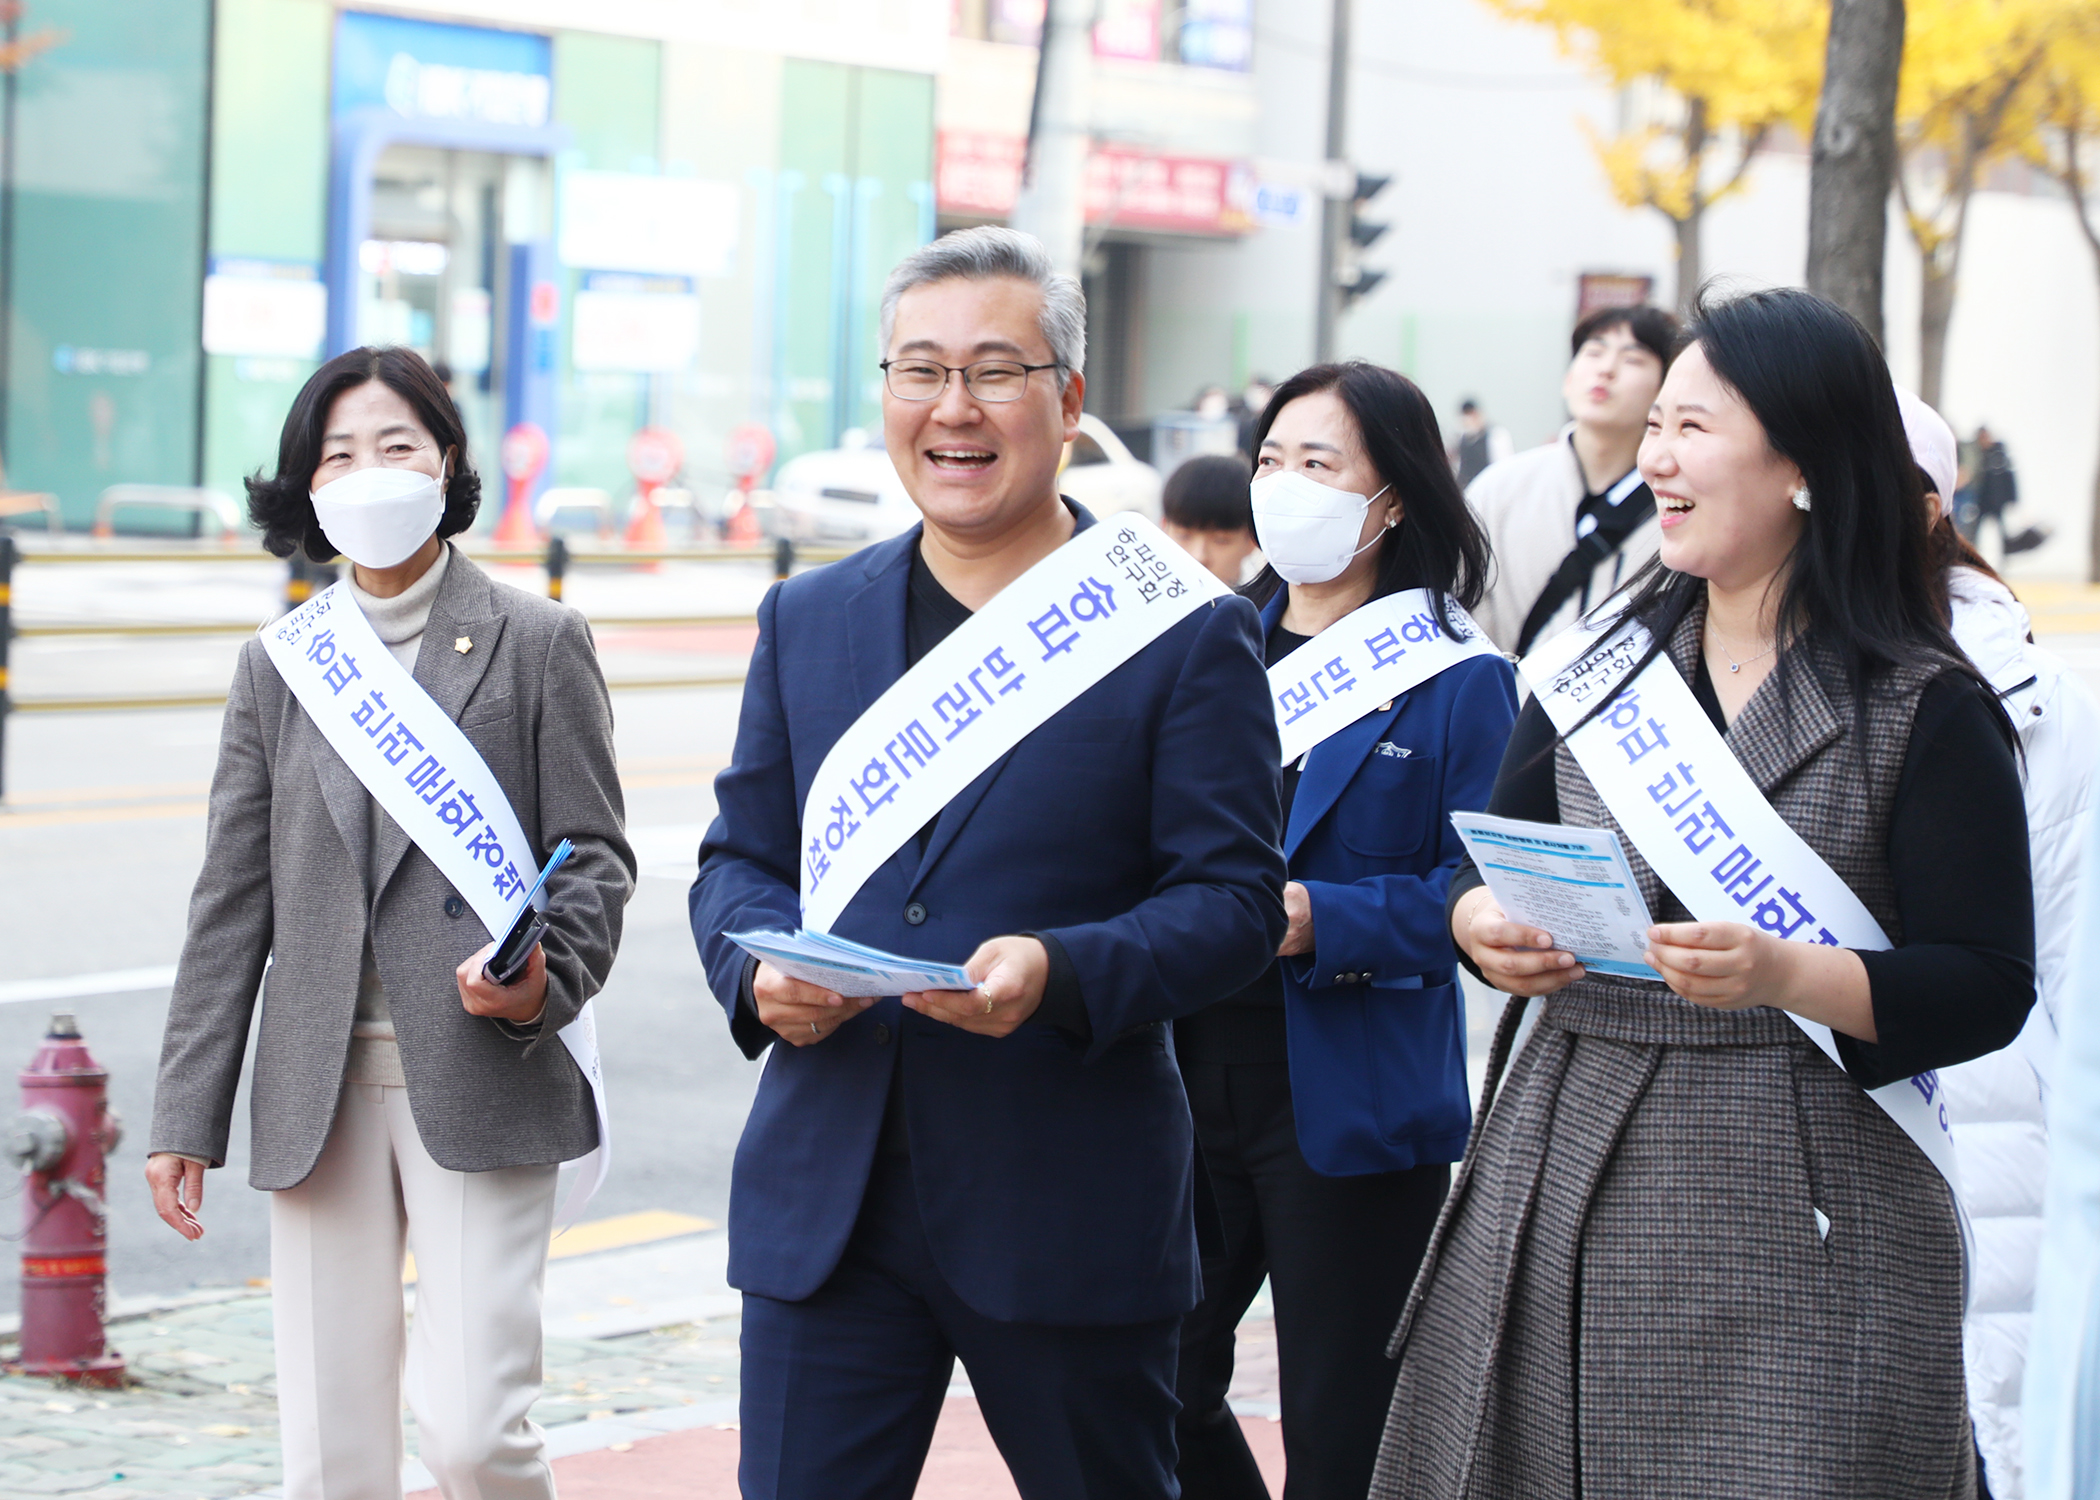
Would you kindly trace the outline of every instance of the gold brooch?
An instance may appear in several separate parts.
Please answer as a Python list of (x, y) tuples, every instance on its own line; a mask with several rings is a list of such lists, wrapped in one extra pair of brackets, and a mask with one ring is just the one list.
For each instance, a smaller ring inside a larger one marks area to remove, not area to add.
[(457, 653), (464, 655), (471, 651), (472, 647), (471, 639), (466, 636), (459, 636), (453, 644), (453, 648)]

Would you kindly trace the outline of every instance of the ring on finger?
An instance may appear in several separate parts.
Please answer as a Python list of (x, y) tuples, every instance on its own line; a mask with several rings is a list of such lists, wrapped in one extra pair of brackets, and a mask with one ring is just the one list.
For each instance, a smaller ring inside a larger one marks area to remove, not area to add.
[(808, 1023), (810, 1031), (813, 1036), (821, 1036), (821, 1030), (816, 1022), (812, 1021)]

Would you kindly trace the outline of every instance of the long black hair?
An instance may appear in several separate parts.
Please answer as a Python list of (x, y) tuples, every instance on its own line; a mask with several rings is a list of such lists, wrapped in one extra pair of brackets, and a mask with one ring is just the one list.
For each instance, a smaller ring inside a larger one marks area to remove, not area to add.
[(459, 411), (430, 365), (412, 349), (395, 346), (355, 348), (326, 362), (310, 377), (295, 399), (282, 428), (275, 476), (253, 475), (245, 480), (251, 521), (263, 531), (263, 547), (273, 555), (283, 558), (302, 548), (309, 559), (326, 563), (339, 552), (320, 527), (310, 497), (311, 480), (318, 466), (325, 426), (336, 397), (351, 389), (376, 380), (404, 398), (441, 450), (453, 452), (445, 508), (435, 533), (444, 538), (463, 532), (473, 523), (480, 501), (480, 480), (469, 459), (466, 436)]
[[(1931, 557), (1922, 477), (1911, 453), (1886, 362), (1870, 335), (1855, 317), (1817, 295), (1787, 287), (1722, 299), (1702, 289), (1689, 335), (1719, 379), (1749, 406), (1774, 453), (1793, 463), (1803, 477), (1812, 508), (1779, 578), (1775, 635), (1782, 649), (1775, 669), (1784, 701), (1799, 671), (1823, 675), (1814, 653), (1784, 649), (1797, 641), (1813, 641), (1837, 666), (1851, 692), (1863, 750), (1869, 681), (1894, 667), (1943, 665), (1975, 676), (1948, 630), (1945, 573)], [(1658, 554), (1624, 585), (1625, 612), (1652, 631), (1653, 643), (1640, 666), (1664, 649), (1675, 629), (1704, 594), (1704, 580), (1664, 568)]]
[[(1331, 391), (1353, 415), (1367, 459), (1402, 504), (1402, 520), (1382, 534), (1372, 598), (1412, 588), (1430, 589), (1440, 616), (1447, 597), (1471, 610), (1484, 592), (1490, 561), (1490, 545), (1457, 484), (1430, 401), (1411, 380), (1392, 370), (1362, 360), (1316, 365), (1298, 372), (1278, 387), (1259, 418), (1253, 438), (1257, 456), (1278, 414), (1294, 399)], [(1239, 591), (1262, 608), (1286, 585), (1273, 567), (1266, 567)]]

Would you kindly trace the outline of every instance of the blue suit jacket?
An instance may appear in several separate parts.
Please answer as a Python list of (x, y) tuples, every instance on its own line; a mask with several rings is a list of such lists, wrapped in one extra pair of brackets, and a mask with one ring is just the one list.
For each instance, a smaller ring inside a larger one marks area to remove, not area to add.
[[(1107, 1325), (1176, 1316), (1198, 1301), (1191, 1125), (1165, 1023), (1254, 979), (1283, 934), (1278, 738), (1266, 692), (1256, 611), (1230, 597), (1195, 611), (1032, 733), (942, 810), (924, 856), (911, 840), (868, 880), (832, 928), (840, 935), (910, 956), (962, 963), (985, 938), (1025, 931), (1055, 935), (1076, 969), (1093, 1037), (1089, 1044), (1038, 1021), (994, 1041), (879, 1001), (818, 1045), (774, 1050), (736, 1155), (731, 1192), (730, 1283), (773, 1299), (800, 1300), (818, 1290), (839, 1262), (857, 1215), (897, 1067), (919, 1202), (932, 1254), (951, 1287), (976, 1311), (999, 1320)], [(703, 843), (689, 911), (709, 981), (747, 1055), (758, 1056), (774, 1035), (736, 1007), (745, 956), (722, 932), (797, 925), (801, 804), (817, 768), (837, 738), (906, 668), (905, 609), (917, 530), (776, 586), (763, 603), (732, 764), (716, 781), (719, 814)]]
[[(1293, 1105), (1300, 1148), (1313, 1169), (1332, 1176), (1380, 1172), (1461, 1159), (1470, 1127), (1463, 1009), (1444, 903), (1463, 850), (1448, 814), (1486, 808), (1517, 708), (1512, 668), (1498, 656), (1467, 659), (1328, 737), (1309, 752), (1294, 799), (1284, 844), (1291, 878), (1306, 885), (1313, 913), (1314, 951), (1283, 960)], [(1280, 591), (1264, 611), (1265, 631), (1280, 617), (1287, 597)]]

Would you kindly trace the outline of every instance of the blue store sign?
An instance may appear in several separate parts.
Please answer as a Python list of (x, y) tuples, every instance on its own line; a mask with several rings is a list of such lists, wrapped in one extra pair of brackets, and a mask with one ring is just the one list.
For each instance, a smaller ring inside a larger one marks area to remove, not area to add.
[[(570, 133), (553, 119), (552, 46), (547, 36), (347, 11), (337, 16), (333, 68), (330, 216), (327, 261), (327, 354), (339, 354), (356, 344), (356, 311), (362, 247), (370, 235), (374, 170), (383, 151), (395, 144), (550, 158), (569, 147)], [(507, 245), (509, 306), (502, 310), (512, 356), (505, 370), (505, 425), (534, 422), (552, 436), (557, 433), (555, 346), (559, 306), (553, 242), (547, 239)]]
[(403, 120), (471, 122), (496, 127), (543, 128), (552, 117), (551, 42), (537, 35), (346, 11), (339, 18), (335, 50), (332, 107), (337, 119), (363, 109), (381, 109)]

